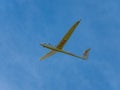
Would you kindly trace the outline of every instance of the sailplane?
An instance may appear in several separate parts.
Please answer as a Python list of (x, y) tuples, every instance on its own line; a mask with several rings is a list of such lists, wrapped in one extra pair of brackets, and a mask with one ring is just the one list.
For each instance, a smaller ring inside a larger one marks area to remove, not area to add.
[(64, 36), (60, 42), (57, 44), (59, 45), (53, 46), (49, 44), (44, 43), (40, 44), (42, 46), (46, 48), (52, 50), (47, 53), (47, 54), (40, 58), (40, 60), (43, 60), (57, 53), (58, 52), (59, 52), (72, 56), (79, 58), (83, 60), (87, 60), (88, 59), (88, 55), (90, 50), (90, 48), (86, 49), (81, 56), (76, 55), (64, 50), (63, 49), (64, 46), (69, 39), (72, 34), (73, 33), (75, 29), (78, 25), (80, 22), (80, 20), (76, 22), (68, 31)]

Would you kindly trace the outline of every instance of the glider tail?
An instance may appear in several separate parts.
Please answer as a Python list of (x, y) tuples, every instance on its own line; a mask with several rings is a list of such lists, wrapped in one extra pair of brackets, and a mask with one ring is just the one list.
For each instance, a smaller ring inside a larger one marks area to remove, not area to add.
[(82, 58), (85, 60), (89, 59), (88, 58), (89, 51), (92, 49), (89, 48), (87, 49), (83, 52), (83, 54)]

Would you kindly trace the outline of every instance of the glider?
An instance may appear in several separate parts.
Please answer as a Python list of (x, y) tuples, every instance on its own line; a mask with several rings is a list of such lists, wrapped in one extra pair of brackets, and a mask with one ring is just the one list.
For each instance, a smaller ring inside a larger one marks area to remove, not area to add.
[(69, 30), (58, 44), (56, 47), (55, 45), (55, 47), (49, 44), (44, 44), (46, 43), (42, 44), (39, 44), (42, 46), (51, 50), (51, 51), (47, 53), (47, 54), (40, 58), (40, 60), (43, 60), (53, 55), (58, 52), (59, 52), (69, 55), (76, 57), (81, 59), (86, 60), (88, 59), (88, 55), (90, 50), (90, 48), (89, 48), (84, 51), (82, 56), (78, 56), (69, 52), (63, 50), (63, 48), (66, 43), (72, 34), (73, 32), (80, 22), (81, 21), (77, 21)]

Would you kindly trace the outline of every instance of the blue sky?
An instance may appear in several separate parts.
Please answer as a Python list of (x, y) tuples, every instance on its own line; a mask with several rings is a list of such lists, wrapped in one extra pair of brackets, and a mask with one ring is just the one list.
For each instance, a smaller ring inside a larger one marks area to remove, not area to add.
[[(120, 10), (119, 0), (0, 0), (0, 63), (0, 90), (119, 90), (120, 88), (120, 69), (119, 71), (120, 65), (120, 39), (119, 41), (120, 35), (120, 14), (119, 10)], [(81, 22), (64, 48), (66, 50), (76, 54), (81, 55), (84, 50), (90, 46), (91, 50), (88, 61), (83, 61), (77, 58), (66, 55), (59, 53), (49, 58), (44, 61), (39, 61), (39, 58), (48, 52), (49, 50), (42, 48), (39, 44), (44, 42), (49, 43), (56, 45), (73, 24), (80, 19), (82, 20)]]

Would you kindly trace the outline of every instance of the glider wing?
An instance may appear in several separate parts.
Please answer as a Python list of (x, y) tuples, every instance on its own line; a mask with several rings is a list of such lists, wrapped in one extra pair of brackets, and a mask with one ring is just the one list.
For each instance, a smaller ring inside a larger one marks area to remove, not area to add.
[(51, 51), (45, 55), (44, 56), (40, 58), (40, 60), (44, 60), (44, 59), (49, 57), (55, 54), (57, 52), (55, 51)]
[(65, 44), (68, 40), (72, 34), (73, 32), (80, 22), (81, 21), (77, 21), (69, 30), (65, 35), (57, 46), (57, 48), (62, 49), (63, 48)]

